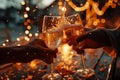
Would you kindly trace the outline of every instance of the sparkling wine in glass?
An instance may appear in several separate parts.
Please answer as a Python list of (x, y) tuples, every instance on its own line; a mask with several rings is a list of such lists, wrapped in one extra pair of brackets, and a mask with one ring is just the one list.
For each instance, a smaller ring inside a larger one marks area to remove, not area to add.
[(49, 48), (54, 50), (55, 49), (60, 45), (62, 38), (62, 30), (60, 28), (59, 23), (60, 17), (58, 16), (44, 16), (43, 24), (42, 31), (44, 38), (44, 40), (46, 44)]
[[(55, 49), (59, 46), (62, 40), (63, 33), (60, 27), (60, 19), (62, 19), (58, 16), (44, 16), (42, 30), (42, 32), (44, 39), (45, 42), (48, 47), (49, 48), (54, 50)], [(56, 73), (54, 73), (54, 66), (52, 62), (51, 65), (51, 70), (50, 74), (47, 74), (42, 77), (43, 80), (58, 80), (62, 77), (58, 74)], [(53, 61), (54, 63), (54, 60)]]

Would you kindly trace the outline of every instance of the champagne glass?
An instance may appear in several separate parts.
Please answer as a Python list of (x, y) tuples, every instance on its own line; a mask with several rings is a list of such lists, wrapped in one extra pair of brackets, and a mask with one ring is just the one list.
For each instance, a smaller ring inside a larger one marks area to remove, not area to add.
[[(54, 50), (55, 49), (59, 46), (62, 40), (63, 33), (61, 29), (60, 28), (60, 21), (61, 17), (57, 16), (44, 16), (43, 25), (42, 27), (42, 31), (44, 39), (45, 42), (48, 47), (49, 48)], [(51, 64), (51, 70), (50, 74), (48, 74), (44, 75), (42, 79), (45, 80), (58, 80), (58, 77), (60, 80), (61, 76), (59, 74), (55, 73), (53, 73), (54, 69), (53, 71), (54, 67), (52, 62)], [(53, 61), (54, 63), (54, 60)]]
[[(79, 14), (73, 14), (75, 15), (70, 15), (72, 16), (67, 17), (67, 22), (68, 20), (70, 24), (71, 24), (73, 25), (68, 25), (65, 27), (63, 28), (67, 28), (65, 30), (65, 33), (68, 39), (73, 39), (75, 37), (76, 39), (76, 37), (81, 35), (84, 34), (85, 34), (85, 32), (83, 28), (82, 22), (79, 16)], [(87, 78), (90, 77), (95, 74), (95, 71), (94, 70), (90, 68), (86, 68), (85, 62), (84, 59), (85, 61), (84, 57), (84, 53), (85, 52), (81, 53), (81, 60), (82, 68), (77, 70), (74, 74), (75, 77), (76, 75), (79, 79), (83, 78)], [(78, 45), (77, 43), (76, 45)], [(82, 48), (82, 45), (81, 46)]]

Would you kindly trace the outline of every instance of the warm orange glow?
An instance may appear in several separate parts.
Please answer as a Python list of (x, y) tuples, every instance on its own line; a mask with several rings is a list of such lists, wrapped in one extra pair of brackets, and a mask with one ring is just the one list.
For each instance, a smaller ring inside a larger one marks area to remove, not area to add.
[(59, 6), (60, 11), (62, 8), (62, 6)]
[(29, 24), (26, 22), (24, 22), (24, 25), (27, 26)]
[(114, 0), (115, 3), (119, 2), (117, 1), (119, 0)]
[(27, 75), (29, 76), (25, 79), (28, 80), (32, 80), (33, 78), (33, 76), (31, 75)]
[(37, 66), (35, 62), (31, 62), (30, 65), (31, 68), (36, 68), (36, 66)]
[(105, 23), (107, 21), (105, 19), (101, 19), (101, 23)]
[(99, 19), (96, 19), (93, 23), (94, 26), (97, 26), (100, 21)]
[(63, 5), (61, 1), (57, 3), (59, 4), (57, 5)]
[(19, 70), (23, 69), (22, 68), (22, 63), (18, 63), (20, 62), (16, 63), (16, 68)]
[(64, 67), (66, 66), (67, 69), (68, 66), (67, 65), (73, 64), (72, 63), (72, 56), (74, 55), (71, 54), (72, 48), (73, 47), (68, 45), (68, 44), (64, 44), (60, 46), (58, 50), (59, 50), (59, 52), (63, 55), (61, 57), (64, 62), (66, 65), (65, 64)]
[(37, 65), (41, 62), (40, 61), (36, 59), (32, 61), (31, 61), (29, 65), (32, 69), (35, 69), (39, 66)]
[(29, 23), (31, 23), (31, 20), (29, 19), (25, 20)]
[(116, 8), (117, 5), (114, 3), (112, 3), (111, 7), (114, 8)]
[(29, 26), (28, 24), (27, 29), (30, 30), (31, 28), (30, 24)]

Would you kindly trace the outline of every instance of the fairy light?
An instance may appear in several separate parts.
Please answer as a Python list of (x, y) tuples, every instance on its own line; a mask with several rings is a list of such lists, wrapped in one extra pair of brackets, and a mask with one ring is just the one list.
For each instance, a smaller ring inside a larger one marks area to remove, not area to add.
[(99, 3), (93, 3), (92, 6), (97, 15), (103, 15), (104, 13), (104, 11), (100, 10), (99, 11), (98, 4)]
[[(98, 3), (93, 1), (94, 0), (87, 0), (85, 4), (81, 7), (77, 7), (72, 1), (73, 0), (65, 0), (68, 2), (69, 6), (70, 6), (76, 11), (83, 11), (87, 10), (90, 6), (91, 4), (93, 9), (94, 8), (95, 13), (98, 15), (103, 15), (104, 13), (107, 9), (113, 2), (113, 0), (108, 0), (108, 2), (106, 2), (104, 6), (103, 6), (101, 10), (99, 8), (99, 4)], [(118, 0), (115, 0), (115, 2), (118, 2)]]
[(4, 43), (1, 45), (6, 46), (6, 44)]
[(63, 6), (63, 5), (62, 1), (59, 0), (58, 3), (60, 11), (61, 10)]
[(23, 38), (27, 41), (30, 41), (30, 39), (26, 36)]
[(94, 26), (97, 26), (98, 24), (97, 20), (96, 22), (95, 20), (93, 23)]
[(64, 13), (66, 11), (66, 7), (62, 7), (61, 11), (62, 10)]
[(20, 41), (20, 38), (15, 39), (18, 41)]
[(32, 37), (32, 34), (30, 32), (29, 37)]
[(105, 19), (101, 19), (101, 23), (105, 23), (107, 21)]
[(37, 33), (35, 33), (35, 35), (37, 38), (39, 34)]
[(6, 41), (7, 42), (9, 42), (8, 38)]
[(29, 34), (29, 30), (27, 30), (26, 29), (25, 34)]
[(72, 56), (70, 52), (71, 52), (72, 48), (72, 46), (67, 45), (69, 44), (64, 44), (63, 46), (62, 44), (60, 51), (62, 55), (62, 60), (63, 58), (64, 62), (68, 62), (66, 63), (71, 64)]
[[(101, 16), (102, 16), (109, 7), (116, 8), (117, 4), (120, 6), (119, 0), (107, 0), (107, 1), (100, 10), (99, 6), (100, 4), (99, 3), (94, 1), (95, 0), (86, 0), (86, 3), (84, 4), (81, 3), (79, 7), (77, 6), (75, 6), (77, 5), (72, 2), (74, 0), (65, 0), (68, 4), (70, 7), (76, 11), (80, 12), (81, 11), (86, 11), (86, 19), (87, 23), (85, 24), (85, 28), (86, 27), (94, 25), (96, 25), (94, 26), (98, 25), (99, 22), (101, 22), (101, 21), (97, 22), (96, 20), (98, 15)], [(61, 6), (61, 3), (59, 3), (59, 6)], [(106, 23), (104, 21), (101, 23)]]
[(28, 24), (27, 29), (30, 30), (31, 28), (30, 24), (29, 26)]
[(26, 13), (24, 13), (24, 18), (28, 18), (28, 14)]
[(30, 7), (26, 7), (26, 9), (25, 7), (26, 11), (30, 11)]

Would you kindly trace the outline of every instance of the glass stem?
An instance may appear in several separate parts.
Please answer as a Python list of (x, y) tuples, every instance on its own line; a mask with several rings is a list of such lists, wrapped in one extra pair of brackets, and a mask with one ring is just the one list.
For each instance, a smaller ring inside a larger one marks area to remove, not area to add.
[(54, 58), (53, 61), (50, 66), (51, 68), (50, 72), (51, 70), (51, 76), (54, 77), (53, 75), (54, 67)]
[(86, 68), (84, 58), (84, 53), (81, 54), (81, 58), (83, 69), (85, 69)]

